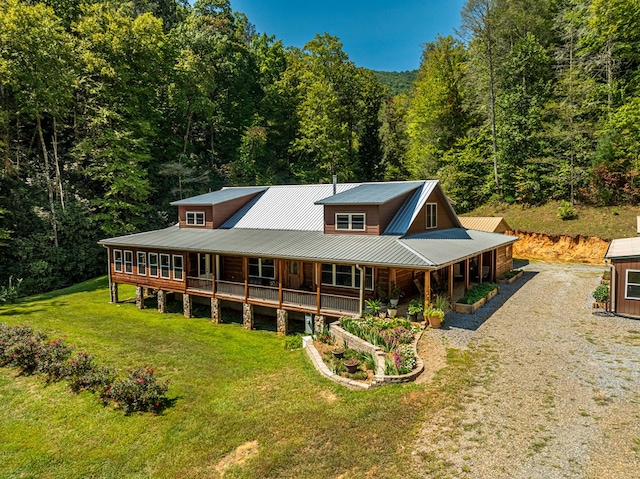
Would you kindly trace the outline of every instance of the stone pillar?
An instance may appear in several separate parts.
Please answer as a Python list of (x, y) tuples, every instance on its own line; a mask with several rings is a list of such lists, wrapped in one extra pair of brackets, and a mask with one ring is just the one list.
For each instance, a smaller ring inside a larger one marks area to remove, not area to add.
[(249, 330), (253, 329), (254, 325), (254, 315), (253, 306), (247, 303), (243, 303), (243, 327)]
[(158, 312), (163, 313), (167, 312), (166, 311), (166, 292), (163, 290), (158, 290), (157, 293), (157, 300)]
[(321, 334), (326, 325), (326, 320), (325, 316), (321, 315), (315, 315), (314, 320), (314, 330), (315, 334)]
[(118, 295), (118, 283), (113, 283), (112, 281), (111, 286), (110, 295), (110, 299), (111, 303), (118, 303), (119, 300)]
[(136, 306), (140, 309), (144, 309), (144, 292), (143, 287), (137, 285), (136, 290)]
[(277, 331), (278, 335), (286, 335), (288, 331), (288, 311), (283, 309), (277, 309)]
[(191, 295), (185, 293), (182, 295), (183, 299), (183, 311), (184, 317), (188, 319), (192, 317), (192, 300)]
[(217, 324), (221, 323), (222, 321), (221, 310), (220, 300), (216, 298), (211, 298), (211, 319), (212, 323)]

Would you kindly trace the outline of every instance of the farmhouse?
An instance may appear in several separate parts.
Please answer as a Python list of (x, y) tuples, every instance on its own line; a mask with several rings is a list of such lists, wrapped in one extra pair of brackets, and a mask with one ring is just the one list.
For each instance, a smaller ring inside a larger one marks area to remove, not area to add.
[(254, 311), (276, 313), (279, 332), (286, 333), (289, 316), (312, 318), (317, 331), (331, 318), (362, 313), (364, 299), (391, 296), (401, 290), (405, 298), (421, 295), (428, 301), (437, 293), (454, 297), (454, 291), (466, 290), (472, 282), (492, 281), (512, 268), (512, 244), (517, 237), (463, 228), (438, 181), (422, 181), (335, 184), (231, 187), (171, 203), (178, 207), (178, 224), (169, 228), (102, 240), (108, 252), (112, 303), (118, 301), (118, 284), (136, 285), (138, 306), (142, 307), (144, 289), (157, 291), (159, 311), (164, 311), (167, 293), (182, 296), (185, 315), (190, 317), (193, 299), (210, 301), (212, 321), (221, 321), (221, 307), (242, 307), (244, 326), (252, 329)]

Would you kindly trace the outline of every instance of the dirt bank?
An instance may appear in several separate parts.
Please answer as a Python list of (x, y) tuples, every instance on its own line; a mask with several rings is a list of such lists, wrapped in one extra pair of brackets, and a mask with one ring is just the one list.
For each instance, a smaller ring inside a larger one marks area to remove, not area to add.
[(609, 242), (600, 238), (592, 237), (557, 235), (547, 235), (539, 233), (531, 233), (516, 231), (509, 233), (517, 236), (521, 239), (513, 245), (513, 258), (535, 259), (553, 262), (574, 262), (592, 264), (603, 264), (603, 259), (608, 247)]

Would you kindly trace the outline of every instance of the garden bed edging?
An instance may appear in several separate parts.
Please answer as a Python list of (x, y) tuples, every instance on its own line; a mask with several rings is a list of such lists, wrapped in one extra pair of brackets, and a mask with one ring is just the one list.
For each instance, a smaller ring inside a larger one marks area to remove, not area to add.
[(524, 275), (524, 271), (521, 271), (514, 276), (508, 279), (498, 279), (498, 283), (501, 284), (511, 284)]
[(499, 286), (491, 291), (485, 296), (478, 301), (470, 305), (462, 303), (454, 303), (454, 311), (465, 314), (473, 314), (479, 309), (488, 301), (494, 297), (499, 293)]

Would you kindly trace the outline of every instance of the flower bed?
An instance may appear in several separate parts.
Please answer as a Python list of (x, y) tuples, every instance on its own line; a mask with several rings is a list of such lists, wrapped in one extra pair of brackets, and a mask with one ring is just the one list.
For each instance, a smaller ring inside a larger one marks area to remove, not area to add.
[(497, 285), (493, 283), (481, 283), (470, 288), (460, 300), (454, 304), (454, 311), (467, 314), (473, 314), (489, 300), (493, 298), (500, 291)]
[(500, 278), (498, 279), (498, 283), (501, 284), (510, 284), (514, 282), (519, 278), (523, 276), (524, 272), (521, 270), (511, 270), (506, 273)]

